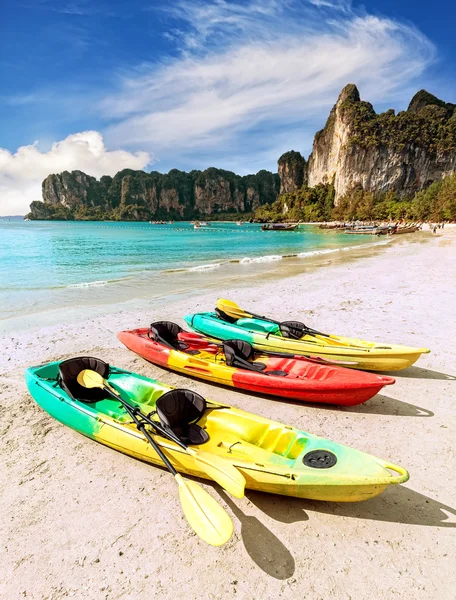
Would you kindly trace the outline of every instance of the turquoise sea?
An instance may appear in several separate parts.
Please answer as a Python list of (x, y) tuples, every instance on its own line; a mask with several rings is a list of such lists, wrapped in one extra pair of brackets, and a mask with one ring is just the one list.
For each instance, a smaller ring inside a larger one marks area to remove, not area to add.
[(312, 258), (360, 246), (386, 243), (367, 236), (358, 236), (319, 230), (317, 226), (305, 226), (294, 232), (263, 232), (258, 224), (214, 223), (196, 230), (191, 223), (158, 225), (142, 222), (27, 222), (0, 220), (0, 326), (9, 320), (64, 308), (96, 307), (134, 301), (143, 298), (157, 299), (179, 294), (194, 293), (201, 289), (218, 286), (222, 289), (243, 280), (251, 281), (258, 275), (284, 270), (290, 264), (304, 267)]

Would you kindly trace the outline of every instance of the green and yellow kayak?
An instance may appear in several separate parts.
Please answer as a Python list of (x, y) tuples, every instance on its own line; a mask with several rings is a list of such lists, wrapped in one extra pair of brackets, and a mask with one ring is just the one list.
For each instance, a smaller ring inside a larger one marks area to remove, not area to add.
[[(404, 468), (351, 448), (229, 406), (208, 402), (204, 411), (197, 423), (205, 433), (200, 439), (208, 440), (192, 447), (223, 458), (237, 468), (245, 478), (247, 488), (266, 492), (325, 501), (350, 502), (365, 500), (377, 496), (389, 486), (407, 481), (409, 476)], [(82, 434), (126, 454), (156, 465), (162, 465), (158, 456), (141, 431), (137, 430), (128, 413), (118, 401), (102, 396), (80, 400), (75, 389), (71, 393), (59, 377), (60, 361), (26, 369), (25, 378), (29, 391), (38, 404), (54, 418)], [(171, 389), (154, 380), (106, 365), (103, 375), (122, 395), (125, 400), (146, 414), (154, 413), (157, 400)], [(198, 467), (193, 457), (174, 442), (158, 435), (150, 428), (151, 434), (178, 472), (200, 477), (208, 477)], [(84, 357), (75, 360), (76, 366), (93, 369), (103, 361)], [(72, 378), (78, 376), (73, 367)]]
[(394, 371), (404, 369), (414, 364), (422, 354), (431, 352), (426, 348), (420, 348), (384, 343), (373, 342), (355, 338), (324, 334), (303, 326), (305, 330), (294, 326), (297, 322), (280, 323), (264, 317), (258, 317), (241, 309), (233, 302), (220, 299), (217, 303), (217, 311), (192, 314), (184, 317), (187, 324), (193, 329), (207, 336), (220, 340), (238, 339), (250, 343), (256, 350), (264, 352), (278, 352), (317, 358), (327, 363), (351, 368), (375, 371)]

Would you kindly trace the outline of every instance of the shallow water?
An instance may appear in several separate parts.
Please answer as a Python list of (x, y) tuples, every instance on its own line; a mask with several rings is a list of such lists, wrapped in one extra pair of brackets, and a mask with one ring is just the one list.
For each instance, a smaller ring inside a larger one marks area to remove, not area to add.
[(208, 227), (195, 230), (190, 223), (157, 225), (141, 222), (110, 223), (106, 222), (29, 222), (0, 220), (0, 321), (41, 313), (50, 310), (126, 302), (145, 297), (155, 299), (173, 294), (195, 293), (198, 289), (204, 289), (275, 271), (287, 263), (304, 264), (314, 258), (369, 245), (386, 243), (370, 236), (351, 236), (307, 226), (293, 232), (263, 232), (258, 224), (213, 223)]

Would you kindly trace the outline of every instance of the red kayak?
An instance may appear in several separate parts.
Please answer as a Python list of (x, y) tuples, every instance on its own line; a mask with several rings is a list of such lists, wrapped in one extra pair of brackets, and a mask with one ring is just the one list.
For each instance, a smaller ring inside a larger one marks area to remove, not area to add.
[(184, 331), (175, 323), (163, 321), (152, 324), (149, 329), (145, 328), (118, 332), (118, 339), (129, 349), (154, 364), (174, 371), (217, 383), (258, 393), (311, 402), (351, 406), (362, 403), (374, 396), (385, 386), (395, 383), (395, 378), (322, 363), (318, 360), (283, 354), (267, 354), (255, 352), (249, 343), (239, 340), (229, 340), (219, 344), (199, 334)]

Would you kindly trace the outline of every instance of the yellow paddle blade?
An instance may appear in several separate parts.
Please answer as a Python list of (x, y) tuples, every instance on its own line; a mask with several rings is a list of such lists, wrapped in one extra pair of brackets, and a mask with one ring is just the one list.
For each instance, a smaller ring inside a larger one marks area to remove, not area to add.
[(77, 379), (78, 383), (82, 386), (88, 388), (99, 388), (103, 389), (105, 385), (105, 382), (102, 376), (98, 373), (90, 369), (85, 369), (78, 374)]
[(231, 317), (236, 319), (245, 318), (251, 318), (252, 316), (251, 314), (246, 312), (242, 309), (234, 302), (230, 300), (221, 298), (216, 301), (216, 307), (223, 312)]
[(229, 462), (222, 458), (206, 452), (197, 451), (188, 447), (187, 452), (192, 455), (199, 468), (205, 472), (209, 477), (215, 481), (232, 495), (238, 498), (242, 498), (244, 494), (246, 482), (244, 477), (240, 471)]
[(107, 388), (116, 395), (119, 396), (119, 393), (98, 373), (90, 369), (86, 369), (81, 371), (77, 377), (77, 380), (80, 385), (87, 388), (98, 388), (103, 389)]
[(214, 546), (221, 546), (230, 540), (233, 532), (233, 524), (230, 517), (222, 506), (200, 486), (197, 482), (186, 480), (178, 473), (175, 478), (179, 486), (179, 495), (183, 511), (189, 524), (198, 536), (207, 543)]

